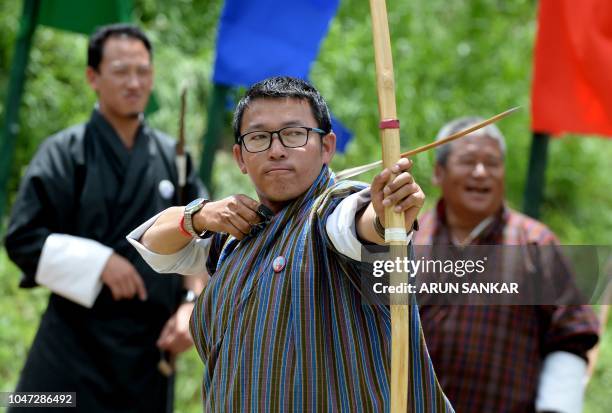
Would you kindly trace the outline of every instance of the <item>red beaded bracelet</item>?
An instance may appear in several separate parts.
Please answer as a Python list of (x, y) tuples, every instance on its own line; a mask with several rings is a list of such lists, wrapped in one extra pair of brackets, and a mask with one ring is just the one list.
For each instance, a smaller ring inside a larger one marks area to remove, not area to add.
[(184, 219), (185, 219), (184, 215), (182, 215), (179, 224), (179, 229), (182, 235), (186, 236), (188, 238), (193, 238), (191, 234), (189, 232), (188, 233), (184, 227)]

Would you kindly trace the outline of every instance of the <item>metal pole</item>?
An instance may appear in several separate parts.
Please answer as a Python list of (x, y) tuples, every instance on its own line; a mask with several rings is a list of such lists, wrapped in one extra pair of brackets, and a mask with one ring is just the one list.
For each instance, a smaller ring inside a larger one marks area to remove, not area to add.
[(200, 177), (212, 196), (214, 189), (212, 185), (212, 170), (216, 151), (220, 145), (224, 119), (226, 98), (230, 90), (230, 86), (214, 84), (209, 107), (208, 114), (207, 129), (203, 139), (204, 144), (202, 150), (199, 173)]
[(545, 182), (545, 175), (547, 163), (549, 135), (545, 133), (534, 132), (532, 136), (532, 143), (526, 184), (524, 196), (523, 211), (528, 215), (536, 219), (540, 217), (540, 207), (543, 197)]
[(40, 0), (25, 0), (18, 34), (16, 40), (15, 50), (12, 64), (5, 110), (5, 115), (0, 138), (0, 218), (3, 217), (7, 199), (8, 183), (11, 171), (15, 142), (19, 129), (19, 109), (25, 82), (25, 78), (32, 38), (36, 28)]

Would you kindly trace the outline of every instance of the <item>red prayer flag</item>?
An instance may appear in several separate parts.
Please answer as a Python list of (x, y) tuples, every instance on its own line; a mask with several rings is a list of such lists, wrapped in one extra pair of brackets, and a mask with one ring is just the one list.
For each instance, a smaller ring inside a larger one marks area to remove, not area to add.
[(541, 0), (538, 21), (538, 30), (535, 51), (535, 64), (532, 91), (532, 131), (556, 134), (569, 132), (612, 136), (612, 0)]

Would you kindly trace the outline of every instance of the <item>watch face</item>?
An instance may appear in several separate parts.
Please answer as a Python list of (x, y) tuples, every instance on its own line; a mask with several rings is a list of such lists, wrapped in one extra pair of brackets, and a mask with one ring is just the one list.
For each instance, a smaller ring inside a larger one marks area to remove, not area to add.
[(197, 198), (185, 206), (185, 210), (186, 212), (189, 211), (198, 206), (204, 201), (204, 198)]

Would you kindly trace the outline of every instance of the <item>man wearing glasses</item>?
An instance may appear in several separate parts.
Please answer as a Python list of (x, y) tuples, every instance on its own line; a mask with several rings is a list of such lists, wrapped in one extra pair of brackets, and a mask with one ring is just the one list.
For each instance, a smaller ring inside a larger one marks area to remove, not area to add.
[[(423, 193), (410, 174), (411, 161), (403, 160), (376, 176), (370, 186), (355, 182), (336, 182), (328, 166), (335, 151), (335, 140), (326, 103), (316, 89), (304, 81), (286, 77), (276, 77), (259, 82), (250, 88), (237, 106), (233, 124), (236, 141), (232, 153), (239, 169), (253, 181), (259, 201), (239, 194), (216, 202), (199, 199), (184, 208), (170, 208), (139, 227), (129, 235), (130, 240), (153, 267), (161, 272), (197, 273), (206, 264), (212, 278), (197, 301), (191, 321), (191, 330), (199, 353), (204, 363), (203, 398), (205, 411), (389, 411), (390, 318), (388, 307), (364, 305), (359, 289), (359, 269), (362, 243), (383, 243), (384, 206), (388, 205), (403, 213), (408, 234), (424, 201)], [(418, 318), (414, 320), (410, 383), (410, 412), (443, 412), (452, 411), (436, 381), (419, 328)], [(210, 253), (201, 248), (202, 238), (212, 237)]]

